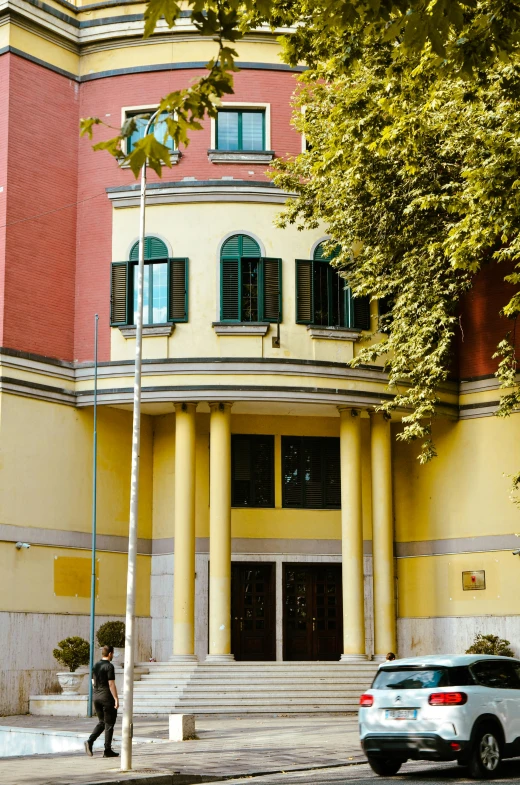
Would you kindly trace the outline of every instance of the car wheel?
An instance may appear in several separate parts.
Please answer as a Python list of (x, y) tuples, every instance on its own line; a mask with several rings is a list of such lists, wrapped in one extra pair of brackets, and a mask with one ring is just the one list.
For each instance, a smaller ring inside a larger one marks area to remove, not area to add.
[(469, 772), (471, 777), (477, 779), (487, 779), (495, 776), (501, 763), (501, 748), (494, 728), (485, 727), (477, 730), (468, 763)]
[(396, 774), (404, 761), (400, 760), (392, 759), (379, 758), (368, 756), (368, 762), (373, 771), (380, 776), (392, 776)]

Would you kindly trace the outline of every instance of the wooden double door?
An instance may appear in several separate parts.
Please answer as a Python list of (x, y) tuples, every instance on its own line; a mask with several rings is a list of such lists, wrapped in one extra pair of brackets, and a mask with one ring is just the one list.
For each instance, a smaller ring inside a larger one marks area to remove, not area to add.
[[(341, 564), (284, 564), (283, 572), (283, 660), (338, 660), (342, 652), (343, 621), (342, 616), (342, 581)], [(276, 659), (276, 630), (275, 563), (238, 563), (232, 563), (232, 651), (236, 660), (251, 661), (272, 661)]]
[(231, 595), (232, 599), (232, 651), (236, 660), (263, 661), (271, 661), (276, 659), (275, 565), (270, 563), (233, 563)]
[(343, 639), (342, 596), (342, 573), (340, 564), (285, 564), (283, 582), (284, 592), (284, 660), (339, 660), (342, 652)]

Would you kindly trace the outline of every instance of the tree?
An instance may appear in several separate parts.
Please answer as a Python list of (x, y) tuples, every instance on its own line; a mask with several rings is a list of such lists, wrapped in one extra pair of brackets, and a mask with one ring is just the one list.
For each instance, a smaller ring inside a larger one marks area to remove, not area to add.
[[(364, 347), (353, 363), (373, 362), (383, 356), (395, 396), (383, 404), (382, 409), (408, 408), (400, 438), (406, 440), (423, 439), (419, 458), (424, 463), (436, 454), (431, 438), (431, 422), (439, 401), (439, 386), (448, 376), (451, 350), (458, 325), (460, 296), (470, 288), (475, 274), (483, 264), (506, 260), (520, 262), (520, 206), (512, 196), (520, 184), (520, 158), (518, 154), (520, 91), (520, 63), (496, 63), (469, 82), (456, 74), (440, 79), (434, 69), (424, 66), (423, 57), (396, 52), (393, 45), (373, 41), (360, 29), (354, 40), (356, 53), (341, 73), (334, 58), (318, 63), (303, 76), (296, 102), (295, 123), (307, 140), (308, 150), (292, 160), (275, 162), (275, 184), (298, 195), (284, 210), (279, 224), (296, 223), (301, 228), (326, 224), (335, 244), (342, 249), (335, 262), (356, 295), (387, 300), (392, 305), (379, 322), (386, 340)], [(512, 386), (516, 369), (515, 353), (507, 339), (499, 347), (502, 357), (500, 372), (503, 383)], [(520, 403), (518, 388), (513, 387), (502, 401), (501, 414), (507, 414)], [(506, 316), (515, 317), (520, 309), (520, 296), (516, 293), (505, 309)], [(511, 283), (520, 283), (520, 275), (515, 271), (506, 277)]]
[[(308, 65), (296, 102), (296, 125), (306, 136), (310, 148), (292, 161), (277, 162), (275, 183), (298, 194), (285, 211), (280, 223), (296, 222), (303, 228), (324, 221), (341, 252), (336, 261), (355, 294), (386, 299), (392, 305), (379, 324), (387, 340), (365, 347), (355, 362), (371, 362), (384, 355), (394, 395), (382, 408), (407, 408), (401, 439), (421, 439), (420, 461), (427, 461), (435, 455), (430, 426), (437, 407), (439, 386), (447, 377), (451, 350), (458, 319), (458, 304), (482, 264), (507, 260), (514, 266), (519, 262), (518, 211), (516, 195), (520, 181), (518, 146), (520, 0), (187, 0), (193, 24), (201, 34), (213, 37), (219, 49), (205, 76), (191, 88), (170, 93), (158, 105), (167, 115), (167, 136), (184, 145), (205, 115), (215, 116), (220, 98), (233, 91), (236, 52), (231, 46), (250, 30), (264, 23), (274, 28), (292, 26), (292, 31), (282, 36), (284, 60), (292, 65), (302, 61)], [(131, 117), (116, 136), (94, 146), (126, 159), (136, 175), (145, 160), (160, 176), (163, 165), (170, 166), (169, 150), (149, 133), (124, 157), (120, 144), (134, 131), (136, 119)], [(499, 345), (499, 377), (509, 393), (502, 398), (500, 413), (506, 415), (520, 404), (514, 349), (508, 337)], [(175, 0), (147, 0), (145, 36), (151, 35), (162, 16), (171, 28), (182, 10)], [(520, 310), (520, 297), (517, 293), (503, 311), (514, 319)], [(99, 118), (82, 120), (82, 132), (91, 136)], [(506, 278), (512, 283), (520, 284), (520, 273), (515, 268)], [(520, 487), (520, 474), (513, 481)]]
[(467, 654), (479, 654), (500, 656), (507, 657), (515, 657), (514, 653), (510, 646), (510, 640), (501, 639), (497, 636), (490, 634), (485, 635), (478, 633), (475, 637), (472, 645), (466, 651)]

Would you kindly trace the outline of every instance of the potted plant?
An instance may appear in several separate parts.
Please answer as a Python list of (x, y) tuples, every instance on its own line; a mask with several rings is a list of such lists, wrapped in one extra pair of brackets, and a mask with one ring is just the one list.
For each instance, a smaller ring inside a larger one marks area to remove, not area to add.
[(59, 642), (57, 647), (53, 651), (54, 658), (62, 665), (68, 668), (68, 671), (57, 673), (58, 680), (64, 694), (77, 694), (81, 688), (82, 682), (86, 674), (85, 672), (76, 673), (77, 667), (89, 664), (90, 647), (88, 642), (79, 636), (70, 636)]
[(480, 633), (476, 634), (472, 645), (466, 651), (467, 654), (476, 654), (495, 655), (509, 657), (515, 657), (514, 651), (510, 648), (510, 640), (501, 639), (497, 636), (490, 634), (484, 635)]
[(117, 660), (117, 664), (122, 667), (124, 663), (125, 629), (125, 623), (121, 621), (110, 621), (101, 625), (97, 631), (97, 640), (100, 647), (107, 645), (114, 647), (114, 660)]

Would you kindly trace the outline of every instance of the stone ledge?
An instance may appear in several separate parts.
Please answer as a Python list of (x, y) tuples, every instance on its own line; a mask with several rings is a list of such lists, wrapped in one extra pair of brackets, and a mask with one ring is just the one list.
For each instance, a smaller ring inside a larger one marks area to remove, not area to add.
[(310, 324), (307, 329), (311, 338), (315, 339), (330, 340), (335, 340), (350, 341), (354, 342), (358, 341), (361, 335), (361, 330), (354, 328), (330, 327), (317, 327)]
[[(159, 325), (147, 326), (143, 327), (143, 337), (153, 337), (170, 336), (173, 332), (175, 328), (175, 323), (168, 323)], [(126, 327), (118, 327), (121, 333), (125, 339), (136, 338), (136, 326), (128, 326)]]
[(271, 323), (231, 323), (213, 322), (212, 326), (218, 336), (231, 335), (248, 335), (265, 336), (269, 329)]
[(219, 164), (220, 163), (263, 163), (268, 164), (275, 158), (275, 151), (233, 151), (210, 149), (208, 152), (208, 158), (211, 163)]

